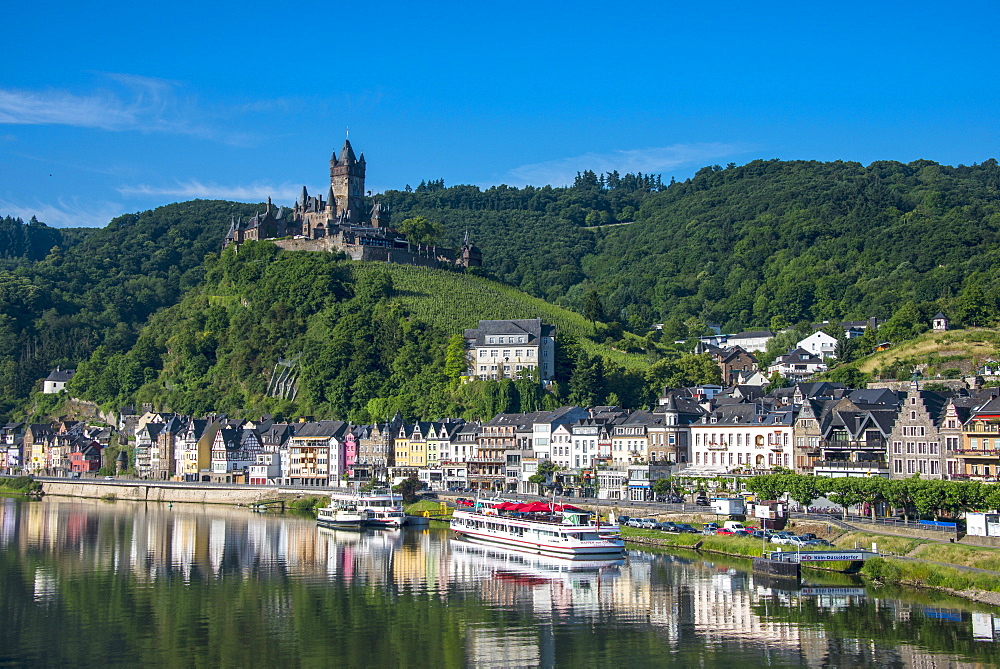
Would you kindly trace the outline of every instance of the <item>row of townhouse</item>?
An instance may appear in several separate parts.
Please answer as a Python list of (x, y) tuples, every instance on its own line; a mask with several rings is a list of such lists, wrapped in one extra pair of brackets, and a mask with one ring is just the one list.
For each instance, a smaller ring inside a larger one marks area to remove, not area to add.
[(691, 462), (683, 473), (689, 476), (713, 476), (723, 474), (755, 474), (779, 466), (801, 473), (829, 476), (876, 476), (896, 478), (971, 479), (995, 482), (1000, 474), (1000, 390), (993, 388), (971, 393), (947, 393), (923, 390), (915, 383), (905, 390), (876, 389), (852, 391), (831, 383), (802, 383), (791, 391), (737, 404), (712, 407), (691, 426)]
[[(996, 481), (1000, 473), (1000, 389), (943, 393), (918, 388), (854, 390), (826, 383), (801, 383), (766, 395), (755, 386), (713, 386), (665, 391), (657, 407), (629, 412), (615, 407), (564, 407), (549, 411), (498, 415), (484, 423), (451, 419), (406, 423), (398, 415), (385, 424), (361, 425), (329, 420), (292, 423), (235, 420), (214, 416), (195, 418), (148, 411), (133, 421), (133, 463), (121, 463), (144, 478), (312, 486), (396, 480), (415, 474), (434, 488), (460, 487), (524, 493), (537, 493), (540, 471), (544, 483), (558, 491), (617, 499), (648, 499), (655, 479), (674, 474), (691, 478), (723, 475), (748, 476), (781, 468), (827, 476), (881, 476)], [(53, 474), (96, 470), (110, 432), (66, 421), (55, 425), (10, 423), (0, 430), (0, 472)]]
[(102, 427), (93, 427), (77, 421), (63, 421), (55, 424), (42, 424), (11, 422), (0, 427), (0, 473), (11, 475), (29, 474), (62, 476), (74, 473), (96, 472), (101, 466), (101, 455), (111, 436), (110, 431)]

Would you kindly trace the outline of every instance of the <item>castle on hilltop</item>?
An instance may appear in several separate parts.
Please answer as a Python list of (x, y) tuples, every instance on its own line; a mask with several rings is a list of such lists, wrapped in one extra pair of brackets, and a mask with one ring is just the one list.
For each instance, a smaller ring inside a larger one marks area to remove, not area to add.
[(345, 139), (339, 158), (335, 150), (330, 159), (330, 186), (325, 201), (321, 195), (310, 196), (305, 186), (293, 208), (275, 207), (269, 197), (265, 210), (246, 220), (234, 218), (223, 242), (223, 248), (248, 241), (269, 240), (286, 250), (341, 251), (356, 260), (368, 260), (432, 266), (447, 264), (469, 267), (482, 265), (482, 253), (470, 241), (467, 233), (462, 247), (458, 251), (430, 246), (412, 244), (404, 235), (392, 227), (390, 212), (384, 204), (373, 200), (369, 205), (365, 192), (366, 161), (363, 153), (357, 158), (349, 141)]

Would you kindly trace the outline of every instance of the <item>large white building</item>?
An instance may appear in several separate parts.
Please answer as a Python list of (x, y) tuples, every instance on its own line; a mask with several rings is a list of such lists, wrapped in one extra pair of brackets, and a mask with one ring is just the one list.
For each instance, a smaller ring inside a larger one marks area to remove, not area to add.
[(792, 468), (794, 412), (795, 407), (786, 407), (769, 411), (760, 405), (750, 404), (737, 404), (720, 408), (691, 425), (691, 463), (696, 469), (723, 473), (735, 470), (770, 470), (777, 466)]
[(542, 382), (550, 380), (554, 373), (554, 343), (555, 327), (541, 323), (541, 318), (510, 320), (484, 320), (479, 322), (479, 327), (465, 330), (464, 334), (469, 361), (468, 376), (484, 380), (491, 379), (518, 378), (518, 373), (526, 369), (537, 369)]

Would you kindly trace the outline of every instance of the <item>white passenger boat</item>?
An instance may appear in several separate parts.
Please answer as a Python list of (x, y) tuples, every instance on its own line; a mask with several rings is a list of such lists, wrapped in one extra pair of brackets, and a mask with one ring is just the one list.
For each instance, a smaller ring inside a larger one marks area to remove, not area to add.
[(338, 528), (360, 528), (372, 524), (374, 515), (368, 509), (359, 509), (356, 505), (336, 500), (331, 500), (331, 504), (326, 507), (322, 507), (317, 510), (317, 521), (320, 526)]
[(357, 505), (359, 509), (369, 510), (372, 514), (372, 520), (369, 524), (374, 527), (398, 528), (407, 522), (400, 497), (395, 496), (391, 491), (378, 491), (364, 492), (352, 490), (331, 491), (331, 500)]
[(619, 529), (615, 526), (601, 525), (599, 519), (589, 512), (577, 509), (569, 510), (559, 505), (538, 502), (526, 505), (485, 503), (479, 502), (474, 509), (454, 511), (450, 527), (459, 536), (470, 541), (498, 545), (525, 552), (572, 559), (595, 559), (621, 557), (624, 553), (624, 543), (617, 535)]

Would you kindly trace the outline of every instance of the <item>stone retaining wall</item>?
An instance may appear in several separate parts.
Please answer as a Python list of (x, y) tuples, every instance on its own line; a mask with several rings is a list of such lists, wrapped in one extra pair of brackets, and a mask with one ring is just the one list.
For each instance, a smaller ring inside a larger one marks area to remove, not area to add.
[(987, 547), (1000, 548), (1000, 537), (987, 537), (983, 536), (965, 535), (960, 541), (960, 543), (978, 546)]
[(189, 486), (175, 485), (159, 485), (155, 483), (125, 483), (112, 481), (88, 483), (78, 483), (43, 481), (43, 492), (47, 495), (102, 498), (112, 495), (118, 499), (140, 501), (200, 503), (207, 504), (252, 504), (267, 500), (282, 499), (291, 500), (307, 495), (323, 496), (324, 490), (294, 492), (275, 488), (249, 487), (243, 489), (210, 487), (202, 485), (193, 484)]

